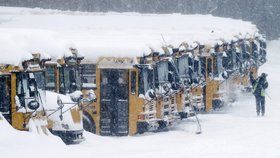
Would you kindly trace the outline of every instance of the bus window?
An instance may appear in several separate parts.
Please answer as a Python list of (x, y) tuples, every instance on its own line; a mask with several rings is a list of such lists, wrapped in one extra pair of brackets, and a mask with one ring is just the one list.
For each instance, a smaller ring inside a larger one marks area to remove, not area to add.
[(55, 89), (55, 79), (56, 81), (55, 76), (55, 66), (47, 66), (46, 69), (46, 73), (47, 71), (46, 76), (46, 88), (49, 89)]
[(10, 77), (8, 76), (0, 76), (0, 111), (8, 122), (12, 121), (11, 120), (11, 111), (10, 96), (11, 98), (10, 93), (11, 95), (10, 86), (11, 86), (10, 84), (11, 80), (10, 82)]
[(139, 94), (141, 94), (145, 95), (148, 90), (153, 89), (153, 84), (154, 80), (153, 71), (152, 69), (144, 68), (140, 68), (139, 75), (139, 84), (138, 82), (139, 88)]
[(188, 57), (182, 57), (178, 59), (178, 67), (179, 75), (185, 77), (187, 76), (188, 72), (188, 68), (189, 66), (188, 61)]
[(168, 63), (163, 61), (161, 63), (160, 61), (157, 65), (157, 69), (158, 81), (160, 84), (163, 83), (167, 82), (168, 80), (168, 69), (169, 71), (168, 67)]
[(130, 89), (131, 93), (132, 94), (136, 94), (136, 72), (134, 71), (132, 71), (130, 75), (131, 79), (131, 91)]
[(205, 77), (206, 73), (206, 59), (207, 58), (204, 57), (200, 58), (201, 68), (201, 73), (205, 78), (206, 76)]
[(207, 76), (210, 77), (212, 76), (213, 69), (212, 68), (212, 60), (213, 59), (209, 58), (207, 60)]
[(82, 65), (81, 66), (81, 76), (82, 88), (87, 89), (95, 89), (96, 87), (96, 65), (92, 64), (84, 64)]
[(80, 76), (79, 71), (77, 67), (63, 67), (61, 68), (60, 69), (60, 92), (64, 94), (67, 93), (71, 93), (77, 90), (80, 90), (81, 86), (80, 88), (81, 83), (80, 80)]

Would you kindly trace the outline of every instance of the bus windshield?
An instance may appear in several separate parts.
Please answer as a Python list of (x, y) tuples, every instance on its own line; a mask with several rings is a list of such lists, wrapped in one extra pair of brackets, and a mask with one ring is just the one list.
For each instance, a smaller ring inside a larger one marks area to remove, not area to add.
[(46, 73), (47, 71), (46, 76), (46, 88), (50, 90), (54, 90), (55, 88), (55, 66), (47, 66), (46, 69)]
[(91, 89), (96, 88), (96, 65), (92, 64), (85, 64), (81, 65), (81, 76), (82, 88)]
[(169, 71), (168, 66), (168, 62), (166, 61), (161, 61), (157, 63), (157, 69), (158, 81), (159, 83), (163, 83), (168, 82), (168, 75)]
[(140, 68), (139, 83), (140, 83), (139, 86), (139, 94), (145, 94), (148, 90), (153, 89), (153, 70), (148, 68), (142, 68), (141, 70)]
[(81, 86), (81, 81), (80, 74), (77, 68), (75, 67), (64, 67), (60, 68), (60, 92), (64, 93), (71, 93), (77, 90), (80, 90)]
[(178, 60), (178, 67), (179, 75), (183, 77), (187, 77), (188, 69), (189, 66), (188, 61), (188, 57), (184, 56), (182, 58), (181, 56)]
[(41, 91), (45, 90), (45, 79), (44, 72), (42, 71), (39, 71), (35, 72), (21, 72), (16, 74), (17, 78), (16, 76), (17, 95), (19, 98), (19, 99), (21, 106), (25, 106), (26, 102), (25, 99), (28, 98), (35, 98), (39, 97), (37, 96), (40, 90)]

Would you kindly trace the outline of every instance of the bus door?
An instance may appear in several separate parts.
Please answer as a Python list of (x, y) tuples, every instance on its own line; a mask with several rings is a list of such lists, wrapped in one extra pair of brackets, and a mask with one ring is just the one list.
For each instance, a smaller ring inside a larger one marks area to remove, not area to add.
[(11, 80), (10, 76), (6, 75), (2, 76), (0, 76), (0, 111), (7, 121), (11, 123)]
[(100, 135), (116, 135), (120, 136), (124, 135), (128, 135), (129, 130), (128, 129), (129, 117), (128, 115), (129, 111), (128, 88), (129, 72), (128, 70), (112, 69), (103, 69), (99, 72), (101, 72), (101, 86), (100, 90), (101, 96), (100, 127)]

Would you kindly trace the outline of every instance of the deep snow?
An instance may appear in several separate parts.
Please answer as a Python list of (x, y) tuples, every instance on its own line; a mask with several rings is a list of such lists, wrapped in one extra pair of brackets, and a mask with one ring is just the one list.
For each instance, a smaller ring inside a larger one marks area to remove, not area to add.
[[(210, 157), (221, 158), (225, 157), (230, 158), (262, 158), (266, 157), (273, 158), (280, 158), (280, 108), (278, 105), (278, 100), (280, 85), (279, 79), (280, 57), (279, 51), (280, 47), (280, 40), (274, 41), (268, 43), (268, 62), (260, 70), (268, 73), (269, 86), (268, 93), (272, 99), (267, 98), (267, 110), (265, 117), (257, 117), (255, 111), (255, 104), (254, 97), (250, 94), (239, 94), (239, 101), (222, 111), (215, 113), (198, 115), (201, 121), (203, 133), (200, 135), (195, 135), (196, 125), (194, 118), (183, 120), (180, 124), (175, 126), (167, 132), (155, 133), (149, 133), (142, 135), (123, 137), (104, 137), (98, 136), (85, 132), (86, 141), (77, 145), (66, 146), (56, 136), (44, 136), (33, 133), (17, 131), (13, 129), (4, 121), (0, 119), (0, 157), (21, 158), (39, 157), (41, 158), (60, 157), (75, 158), (79, 157), (84, 158), (100, 157), (105, 158), (113, 158), (120, 157), (124, 158), (141, 157), (180, 158), (187, 157), (195, 158)], [(20, 15), (27, 18), (30, 13), (20, 9), (18, 13), (0, 8), (1, 16), (0, 27), (4, 27), (10, 28), (17, 27), (20, 21), (28, 19), (22, 19)], [(32, 28), (39, 25), (44, 26), (44, 16), (39, 16), (31, 15), (38, 18), (34, 22), (42, 17), (40, 22), (32, 23), (32, 18), (25, 23), (26, 27)], [(69, 13), (67, 11), (64, 15), (60, 15), (58, 19), (52, 19), (58, 23)], [(87, 41), (86, 30), (83, 35), (78, 36), (85, 39), (79, 41)], [(80, 29), (76, 25), (73, 30), (73, 34)], [(43, 14), (35, 11), (31, 14)], [(10, 22), (9, 19), (18, 19)], [(24, 35), (25, 29), (21, 31)], [(105, 37), (110, 35), (109, 31)], [(64, 28), (61, 24), (60, 29)], [(75, 36), (69, 36), (70, 39)], [(101, 39), (101, 36), (96, 37)], [(68, 29), (66, 32), (72, 30)], [(21, 37), (28, 37), (27, 35)], [(3, 19), (9, 22), (3, 21)], [(32, 29), (27, 30), (32, 31)]]

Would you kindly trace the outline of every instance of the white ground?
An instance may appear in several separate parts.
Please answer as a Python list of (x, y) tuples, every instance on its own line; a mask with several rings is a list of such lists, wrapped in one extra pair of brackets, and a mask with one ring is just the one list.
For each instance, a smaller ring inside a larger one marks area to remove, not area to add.
[(271, 98), (267, 100), (267, 111), (265, 117), (256, 117), (255, 108), (255, 102), (253, 96), (241, 94), (239, 96), (239, 101), (219, 114), (210, 114), (198, 115), (201, 120), (203, 133), (200, 135), (195, 135), (196, 127), (194, 119), (188, 119), (183, 121), (178, 125), (166, 132), (156, 133), (150, 133), (143, 135), (124, 137), (101, 137), (89, 133), (85, 133), (86, 141), (77, 145), (65, 146), (57, 137), (51, 136), (41, 136), (34, 133), (20, 132), (13, 129), (4, 121), (0, 121), (0, 157), (19, 158), (17, 157), (26, 158), (34, 157), (47, 158), (56, 158), (60, 157), (75, 158), (79, 157), (84, 158), (117, 158), (115, 157), (130, 158), (156, 157), (165, 158), (181, 158), (185, 157), (198, 158), (207, 157), (212, 158), (262, 158), (266, 157), (271, 158), (280, 158), (280, 108), (278, 104), (278, 100), (280, 86), (280, 82), (278, 81), (280, 64), (279, 65), (280, 56), (279, 52), (280, 46), (280, 41), (274, 41), (269, 43), (268, 48), (268, 57), (269, 61), (263, 66), (261, 71), (266, 71), (269, 76), (269, 87), (268, 92)]

